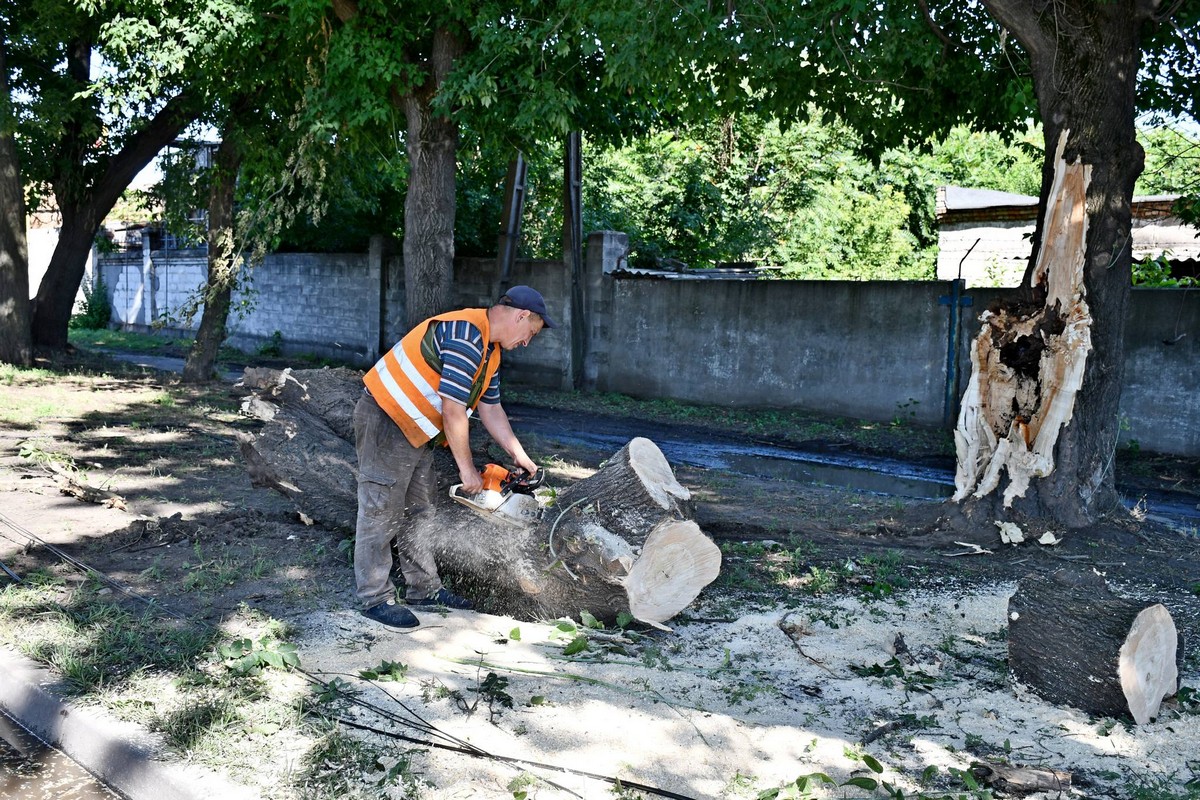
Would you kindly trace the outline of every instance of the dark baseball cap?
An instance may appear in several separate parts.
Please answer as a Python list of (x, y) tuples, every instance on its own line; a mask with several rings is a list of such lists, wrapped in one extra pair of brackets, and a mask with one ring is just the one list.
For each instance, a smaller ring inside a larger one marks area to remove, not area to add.
[(548, 314), (543, 296), (536, 290), (528, 286), (519, 285), (509, 288), (500, 300), (499, 304), (530, 311), (539, 315), (542, 319), (546, 328), (557, 328), (557, 324)]

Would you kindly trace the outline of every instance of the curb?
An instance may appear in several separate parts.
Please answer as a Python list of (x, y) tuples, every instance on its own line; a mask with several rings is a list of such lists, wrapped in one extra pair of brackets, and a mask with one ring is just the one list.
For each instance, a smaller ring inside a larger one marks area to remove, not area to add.
[(129, 800), (258, 800), (259, 794), (206, 769), (193, 765), (167, 763), (157, 758), (147, 744), (152, 738), (138, 726), (120, 721), (94, 709), (80, 707), (62, 700), (52, 692), (58, 681), (50, 672), (5, 647), (0, 647), (0, 707), (34, 735), (56, 747)]

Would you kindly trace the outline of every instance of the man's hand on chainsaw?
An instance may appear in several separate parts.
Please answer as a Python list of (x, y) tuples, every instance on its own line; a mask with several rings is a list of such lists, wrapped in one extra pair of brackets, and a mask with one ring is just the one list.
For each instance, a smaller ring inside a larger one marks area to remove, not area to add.
[(520, 468), (525, 471), (526, 474), (532, 476), (538, 472), (538, 466), (534, 463), (527, 456), (523, 459), (516, 459), (516, 465)]
[(460, 491), (467, 495), (472, 495), (477, 494), (483, 490), (483, 480), (481, 475), (472, 463), (460, 468), (460, 481), (462, 486)]

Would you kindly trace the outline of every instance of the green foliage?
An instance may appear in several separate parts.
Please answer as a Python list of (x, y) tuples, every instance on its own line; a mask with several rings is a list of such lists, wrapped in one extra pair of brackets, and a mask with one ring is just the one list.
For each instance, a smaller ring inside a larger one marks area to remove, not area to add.
[(1197, 285), (1196, 279), (1189, 277), (1173, 277), (1171, 265), (1169, 261), (1169, 253), (1165, 252), (1154, 258), (1149, 257), (1132, 263), (1132, 281), (1134, 286), (1159, 287), (1193, 287)]
[(111, 321), (112, 307), (107, 286), (101, 278), (97, 277), (94, 288), (85, 282), (83, 285), (84, 299), (79, 313), (72, 316), (69, 322), (70, 329), (101, 330), (106, 329)]
[(881, 679), (885, 685), (890, 685), (893, 680), (899, 681), (908, 691), (930, 691), (935, 683), (935, 678), (922, 670), (906, 670), (901, 662), (897, 658), (893, 657), (882, 664), (875, 664), (859, 666), (853, 664), (850, 670), (861, 677), (872, 677)]
[[(828, 796), (828, 786), (843, 789), (856, 789), (869, 793), (863, 796), (887, 798), (891, 800), (991, 800), (992, 792), (982, 787), (970, 772), (951, 768), (950, 775), (960, 782), (966, 793), (959, 792), (951, 794), (930, 794), (920, 791), (916, 794), (909, 794), (889, 781), (867, 775), (857, 775), (839, 783), (825, 773), (816, 772), (801, 776), (788, 784), (760, 792), (756, 800), (808, 800)], [(862, 763), (874, 776), (882, 776), (885, 770), (880, 762), (868, 754), (847, 750), (846, 756)], [(922, 774), (922, 784), (927, 783), (937, 772), (937, 767), (930, 767)]]
[(513, 697), (506, 692), (509, 682), (508, 678), (500, 676), (493, 672), (489, 672), (476, 690), (488, 703), (490, 708), (494, 705), (512, 709), (513, 705)]
[(884, 152), (877, 165), (861, 155), (863, 139), (838, 118), (809, 107), (803, 121), (786, 124), (770, 117), (747, 114), (720, 118), (660, 132), (619, 147), (601, 148), (589, 155), (584, 204), (587, 229), (618, 229), (631, 235), (630, 265), (651, 268), (670, 258), (698, 267), (724, 263), (752, 262), (775, 269), (781, 276), (814, 279), (933, 279), (937, 238), (935, 203), (937, 186), (950, 184), (1036, 195), (1040, 184), (1040, 132), (1032, 127), (1016, 142), (958, 127), (919, 148), (905, 146)]
[(374, 668), (360, 671), (358, 676), (366, 680), (388, 682), (402, 682), (406, 680), (408, 666), (402, 663), (383, 660), (381, 664)]
[(283, 336), (281, 330), (275, 330), (267, 340), (260, 344), (256, 351), (258, 355), (266, 357), (272, 357), (276, 358), (282, 356), (282, 350)]
[[(393, 787), (399, 787), (398, 797), (419, 797), (419, 780), (412, 767), (410, 751), (399, 750), (392, 746), (381, 746), (351, 735), (340, 727), (330, 727), (304, 756), (297, 784), (304, 787), (303, 797), (351, 798), (375, 798), (392, 796)], [(395, 764), (387, 766), (395, 758)]]
[(1136, 186), (1134, 194), (1147, 195), (1170, 194), (1194, 195), (1200, 194), (1200, 138), (1175, 126), (1164, 126), (1138, 129), (1138, 137), (1145, 150), (1145, 166)]
[(282, 670), (298, 667), (300, 663), (297, 646), (290, 643), (280, 643), (266, 636), (256, 641), (244, 637), (218, 646), (218, 653), (225, 662), (226, 666), (236, 675), (243, 676), (257, 675), (266, 667)]

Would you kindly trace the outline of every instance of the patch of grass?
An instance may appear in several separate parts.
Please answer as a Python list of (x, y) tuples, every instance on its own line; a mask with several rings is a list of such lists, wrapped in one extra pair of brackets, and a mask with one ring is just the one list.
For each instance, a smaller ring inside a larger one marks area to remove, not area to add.
[(758, 593), (782, 590), (807, 596), (821, 596), (848, 591), (869, 599), (888, 599), (909, 586), (909, 581), (901, 572), (902, 562), (899, 553), (892, 551), (879, 555), (867, 555), (856, 561), (849, 559), (835, 563), (812, 563), (819, 561), (819, 550), (806, 541), (791, 548), (774, 542), (724, 542), (720, 543), (723, 555), (722, 573), (716, 585), (728, 588)]
[(1140, 775), (1132, 777), (1129, 796), (1130, 800), (1200, 800), (1200, 778), (1195, 778), (1185, 781), (1178, 775), (1161, 776), (1157, 775)]
[(128, 331), (101, 329), (71, 329), (69, 333), (69, 342), (76, 347), (97, 347), (126, 352), (159, 355), (186, 355), (194, 340), (187, 338), (179, 338)]
[(64, 677), (69, 693), (83, 694), (123, 682), (137, 671), (149, 667), (165, 671), (187, 670), (211, 648), (211, 635), (173, 620), (164, 620), (147, 613), (139, 615), (98, 595), (95, 587), (87, 584), (66, 595), (63, 581), (49, 573), (32, 573), (23, 584), (9, 586), (0, 591), (0, 636), (8, 641), (17, 641), (26, 655), (59, 671)]
[(47, 369), (39, 368), (23, 368), (4, 362), (0, 362), (0, 384), (10, 386), (19, 380), (48, 380), (53, 377), (53, 373)]

